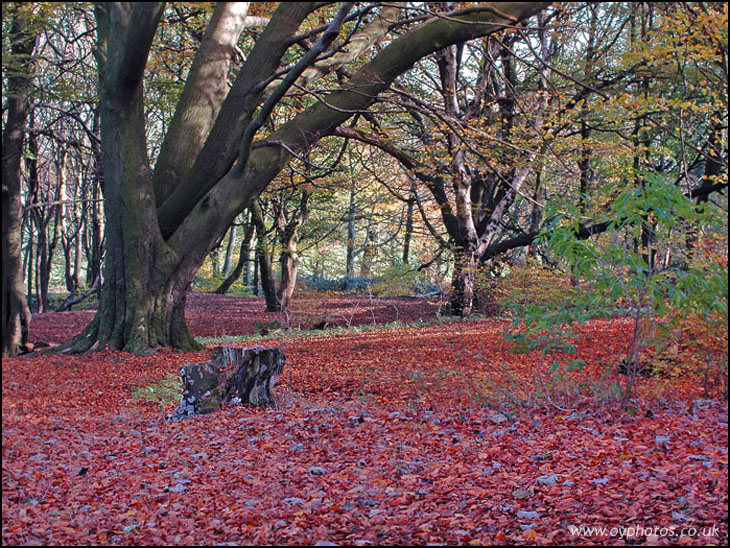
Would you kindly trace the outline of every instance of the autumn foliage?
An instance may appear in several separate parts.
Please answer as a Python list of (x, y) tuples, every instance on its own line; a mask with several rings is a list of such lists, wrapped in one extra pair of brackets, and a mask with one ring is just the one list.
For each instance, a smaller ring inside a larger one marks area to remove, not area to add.
[[(610, 400), (610, 378), (616, 375), (614, 359), (625, 339), (626, 320), (589, 322), (581, 331), (575, 356), (587, 362), (583, 370), (568, 376), (553, 376), (541, 352), (515, 353), (503, 339), (503, 320), (463, 321), (406, 328), (282, 338), (264, 343), (283, 346), (288, 362), (276, 391), (279, 408), (263, 410), (235, 407), (180, 423), (166, 421), (176, 402), (161, 405), (133, 395), (175, 374), (181, 365), (207, 359), (210, 352), (184, 353), (165, 351), (142, 357), (117, 351), (81, 356), (48, 355), (3, 360), (3, 544), (293, 544), (318, 545), (473, 544), (727, 544), (727, 404), (704, 398), (702, 371), (642, 378), (640, 398), (629, 413), (618, 413)], [(208, 334), (246, 303), (245, 299), (193, 296), (189, 310), (190, 326)], [(58, 314), (34, 317), (37, 334), (57, 323)], [(382, 319), (365, 312), (363, 324)], [(393, 313), (394, 302), (377, 310)], [(364, 299), (361, 308), (378, 304)], [(604, 527), (601, 532), (577, 527)]]

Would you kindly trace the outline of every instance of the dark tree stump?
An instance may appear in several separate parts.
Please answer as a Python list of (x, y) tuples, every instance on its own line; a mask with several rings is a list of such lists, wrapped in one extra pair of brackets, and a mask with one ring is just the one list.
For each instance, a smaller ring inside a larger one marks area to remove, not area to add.
[(180, 407), (171, 415), (171, 420), (180, 420), (199, 414), (204, 414), (219, 410), (222, 404), (244, 404), (256, 407), (274, 407), (276, 403), (271, 391), (283, 369), (285, 358), (283, 351), (279, 348), (266, 348), (262, 346), (255, 346), (244, 348), (220, 347), (215, 348), (211, 360), (187, 365), (181, 368), (180, 372), (183, 385), (183, 391)]

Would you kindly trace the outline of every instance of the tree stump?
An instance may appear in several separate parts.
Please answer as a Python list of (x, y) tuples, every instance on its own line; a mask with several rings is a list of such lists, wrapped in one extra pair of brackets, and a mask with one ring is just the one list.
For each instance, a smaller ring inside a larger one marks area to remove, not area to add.
[(266, 348), (262, 346), (254, 346), (245, 348), (215, 347), (211, 360), (183, 366), (180, 371), (183, 387), (183, 392), (180, 405), (170, 418), (174, 420), (181, 420), (195, 415), (209, 413), (219, 410), (222, 404), (244, 404), (256, 407), (274, 407), (276, 403), (271, 391), (283, 369), (285, 358), (283, 351), (279, 348)]

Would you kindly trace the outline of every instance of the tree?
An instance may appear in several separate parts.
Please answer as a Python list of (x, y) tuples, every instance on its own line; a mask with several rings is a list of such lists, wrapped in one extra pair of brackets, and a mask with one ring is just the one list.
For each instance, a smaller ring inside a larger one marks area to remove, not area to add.
[[(525, 144), (531, 141), (540, 142), (542, 121), (547, 104), (546, 77), (549, 49), (542, 39), (538, 84), (535, 88), (528, 78), (523, 85), (518, 80), (517, 60), (512, 50), (516, 41), (513, 36), (502, 40), (485, 38), (481, 43), (465, 48), (463, 44), (452, 45), (437, 52), (419, 68), (418, 75), (399, 87), (389, 100), (403, 109), (403, 118), (389, 121), (387, 116), (377, 116), (383, 121), (373, 134), (350, 128), (339, 128), (338, 133), (379, 147), (399, 160), (407, 170), (427, 188), (439, 210), (446, 236), (436, 235), (442, 246), (452, 249), (454, 260), (450, 305), (453, 315), (470, 315), (474, 302), (474, 288), (477, 271), (534, 166), (538, 152)], [(401, 135), (406, 144), (395, 142), (389, 135)], [(396, 126), (390, 131), (383, 130), (386, 125)]]
[[(359, 111), (370, 105), (393, 81), (424, 56), (448, 46), (498, 31), (540, 11), (550, 3), (487, 3), (437, 16), (426, 14), (424, 23), (404, 25), (400, 36), (393, 36), (385, 47), (333, 91), (266, 135), (263, 130), (270, 114), (307, 68), (329, 51), (355, 5), (346, 2), (332, 15), (332, 7), (310, 2), (281, 3), (254, 44), (227, 94), (227, 77), (238, 37), (246, 26), (247, 3), (218, 3), (202, 39), (153, 170), (150, 164), (146, 142), (143, 84), (146, 61), (164, 10), (163, 3), (98, 3), (95, 8), (98, 28), (97, 60), (99, 65), (101, 130), (105, 204), (107, 218), (104, 281), (99, 309), (92, 323), (64, 349), (78, 351), (105, 348), (140, 351), (157, 346), (198, 348), (186, 326), (184, 314), (186, 292), (199, 266), (220, 236), (292, 158), (308, 150)], [(307, 51), (297, 62), (285, 68), (284, 77), (272, 92), (265, 89), (279, 74), (293, 44), (304, 43)], [(318, 9), (328, 11), (329, 22), (324, 28), (298, 31), (309, 15)], [(354, 14), (348, 25), (378, 8), (370, 3)], [(322, 32), (313, 46), (308, 38)]]
[(3, 5), (3, 20), (7, 14), (11, 20), (8, 36), (10, 44), (8, 59), (3, 51), (3, 72), (7, 72), (7, 92), (3, 94), (7, 96), (7, 114), (2, 136), (2, 310), (3, 317), (2, 332), (2, 356), (16, 356), (27, 342), (31, 316), (25, 297), (21, 256), (21, 229), (23, 214), (21, 191), (24, 132), (30, 110), (29, 96), (32, 90), (33, 58), (39, 27), (33, 20), (34, 16), (29, 6), (13, 2), (7, 9)]
[[(227, 273), (224, 268), (224, 274), (226, 277), (215, 291), (218, 294), (225, 294), (235, 282), (241, 278), (241, 274), (245, 272), (245, 285), (249, 286), (250, 278), (250, 254), (251, 242), (253, 238), (254, 226), (247, 211), (244, 215), (244, 235), (240, 245), (239, 254), (236, 264), (232, 271)], [(235, 234), (236, 225), (231, 226), (231, 240), (229, 243), (229, 249), (234, 241), (233, 234)], [(226, 259), (228, 261), (229, 252)]]
[[(252, 222), (255, 227), (257, 235), (256, 253), (261, 275), (261, 284), (265, 299), (267, 312), (285, 311), (289, 306), (296, 284), (298, 274), (299, 260), (297, 247), (299, 239), (299, 230), (306, 220), (308, 213), (308, 204), (311, 193), (305, 189), (298, 191), (279, 190), (267, 201), (272, 210), (273, 226), (271, 231), (267, 231), (264, 210), (261, 203), (257, 202), (252, 207)], [(267, 240), (268, 232), (275, 232), (279, 251), (280, 274), (278, 288), (274, 277), (274, 271), (272, 257)]]
[[(388, 94), (380, 97), (358, 126), (338, 127), (337, 134), (373, 145), (396, 158), (421, 185), (415, 196), (425, 224), (441, 247), (451, 250), (454, 258), (451, 301), (452, 313), (467, 315), (472, 310), (476, 269), (499, 255), (529, 245), (532, 255), (539, 253), (535, 238), (555, 221), (543, 216), (544, 205), (554, 201), (579, 206), (576, 236), (585, 239), (615, 227), (605, 217), (607, 206), (626, 186), (641, 186), (647, 171), (672, 173), (688, 193), (722, 190), (727, 154), (720, 128), (726, 126), (726, 44), (721, 33), (723, 8), (716, 5), (658, 5), (640, 3), (575, 3), (540, 12), (536, 27), (444, 49), (425, 59)], [(652, 223), (648, 219), (636, 244), (645, 247), (647, 256), (657, 254), (651, 240)], [(691, 171), (706, 166), (700, 189)], [(675, 57), (678, 50), (686, 51), (684, 59)]]

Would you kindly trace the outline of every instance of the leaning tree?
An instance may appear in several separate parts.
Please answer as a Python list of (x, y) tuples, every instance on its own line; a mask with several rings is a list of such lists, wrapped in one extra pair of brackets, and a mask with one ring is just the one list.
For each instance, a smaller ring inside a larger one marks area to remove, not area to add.
[[(247, 16), (248, 3), (218, 3), (200, 43), (153, 169), (146, 144), (144, 77), (148, 55), (165, 8), (164, 2), (134, 3), (96, 3), (102, 151), (106, 216), (106, 251), (101, 299), (95, 318), (79, 336), (65, 346), (66, 350), (81, 351), (104, 348), (140, 351), (160, 345), (188, 349), (199, 347), (187, 329), (184, 316), (186, 293), (195, 274), (215, 243), (241, 211), (248, 207), (292, 158), (303, 155), (347, 120), (370, 105), (397, 78), (425, 56), (449, 46), (493, 33), (515, 25), (546, 7), (549, 3), (488, 3), (437, 14), (421, 11), (407, 13), (402, 5), (344, 3), (336, 5), (309, 2), (281, 3), (246, 55), (232, 86), (228, 89), (229, 68), (241, 33), (250, 22)], [(316, 92), (310, 106), (273, 131), (267, 122), (288, 91), (336, 71), (340, 83), (325, 95)], [(344, 65), (354, 60), (361, 60), (356, 71)], [(327, 24), (317, 29), (313, 21), (326, 18)], [(380, 37), (379, 53), (368, 54)], [(301, 57), (294, 54), (298, 46), (307, 50)], [(410, 18), (391, 15), (395, 11)]]

